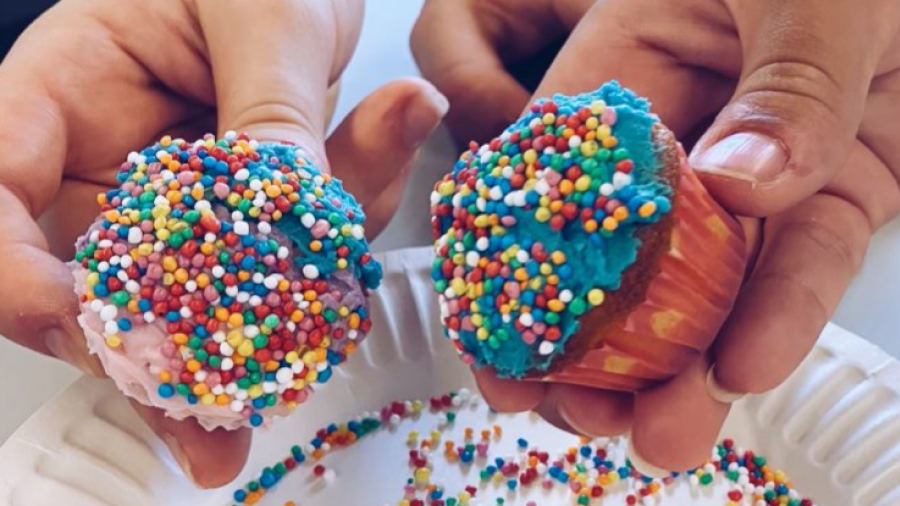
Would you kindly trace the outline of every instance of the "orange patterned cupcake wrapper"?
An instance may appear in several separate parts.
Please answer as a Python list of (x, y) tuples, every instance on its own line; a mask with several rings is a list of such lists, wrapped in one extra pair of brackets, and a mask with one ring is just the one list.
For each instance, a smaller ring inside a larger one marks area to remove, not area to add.
[(680, 185), (674, 209), (675, 222), (672, 232), (671, 249), (660, 261), (660, 272), (649, 285), (645, 301), (618, 323), (607, 329), (595, 348), (587, 352), (582, 359), (546, 376), (545, 381), (568, 383), (615, 390), (639, 390), (666, 380), (679, 373), (708, 348), (731, 310), (745, 273), (746, 251), (742, 231), (738, 222), (714, 201), (688, 166), (682, 151)]

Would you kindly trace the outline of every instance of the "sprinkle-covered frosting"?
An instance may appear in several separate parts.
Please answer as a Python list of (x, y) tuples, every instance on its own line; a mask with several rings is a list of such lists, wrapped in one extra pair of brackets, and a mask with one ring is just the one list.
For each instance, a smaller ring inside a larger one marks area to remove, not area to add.
[[(210, 135), (193, 143), (167, 137), (140, 152), (131, 153), (116, 175), (120, 187), (97, 196), (103, 213), (76, 246), (76, 274), (85, 320), (104, 339), (106, 351), (130, 356), (159, 381), (155, 393), (163, 400), (183, 399), (186, 404), (220, 408), (243, 418), (248, 425), (259, 426), (270, 411), (283, 411), (305, 401), (314, 384), (327, 382), (335, 365), (342, 364), (371, 326), (365, 290), (377, 288), (382, 275), (380, 265), (372, 259), (364, 234), (364, 214), (355, 199), (344, 191), (340, 181), (318, 170), (299, 147), (283, 144), (263, 143), (229, 132), (220, 141)], [(146, 344), (146, 332), (155, 332), (151, 353), (137, 349)]]
[(651, 131), (658, 119), (648, 111), (650, 103), (612, 81), (595, 92), (573, 97), (559, 96), (536, 102), (526, 115), (486, 145), (472, 144), (448, 175), (436, 184), (431, 199), (436, 258), (431, 272), (435, 289), (439, 294), (445, 330), (466, 362), (477, 366), (492, 365), (502, 377), (521, 377), (534, 371), (546, 371), (579, 328), (578, 317), (603, 303), (607, 292), (619, 289), (623, 272), (635, 262), (641, 244), (635, 233), (639, 228), (654, 223), (671, 210), (671, 189), (661, 176)]

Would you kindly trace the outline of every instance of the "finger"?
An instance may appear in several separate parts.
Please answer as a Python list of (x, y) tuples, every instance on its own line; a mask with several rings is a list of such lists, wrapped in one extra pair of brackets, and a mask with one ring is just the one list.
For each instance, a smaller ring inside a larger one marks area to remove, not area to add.
[(856, 141), (852, 150), (848, 162), (823, 189), (823, 193), (837, 196), (852, 204), (865, 214), (872, 232), (876, 231), (889, 222), (897, 218), (900, 213), (900, 176), (892, 171), (888, 161), (883, 158), (873, 149), (861, 141)]
[(373, 238), (387, 225), (400, 203), (413, 162), (420, 147), (440, 123), (448, 108), (447, 99), (430, 84), (423, 80), (410, 78), (393, 82), (377, 90), (356, 107), (326, 142), (326, 151), (336, 176), (343, 179), (346, 189), (360, 201), (367, 216), (367, 233)]
[(900, 11), (896, 2), (879, 1), (864, 10), (851, 0), (836, 0), (823, 9), (818, 3), (795, 0), (784, 2), (767, 1), (757, 2), (732, 2), (738, 31), (744, 44), (742, 77), (733, 98), (694, 150), (690, 161), (695, 168), (706, 173), (705, 184), (717, 199), (736, 214), (758, 216), (771, 215), (789, 208), (822, 188), (846, 161), (860, 125), (867, 95), (878, 61), (897, 28)]
[[(739, 49), (736, 40), (707, 23), (696, 21), (691, 11), (657, 2), (595, 2), (593, 8), (586, 14), (561, 50), (534, 96), (547, 97), (555, 93), (574, 94), (592, 91), (604, 82), (614, 79), (651, 101), (654, 112), (679, 136), (683, 136), (695, 125), (725, 104), (730, 91), (726, 80), (719, 75), (685, 63), (682, 53), (715, 51), (716, 59), (728, 59)], [(692, 26), (692, 37), (686, 38), (677, 32), (671, 33), (667, 26)], [(679, 47), (671, 41), (695, 39), (697, 47)], [(654, 19), (664, 19), (665, 23), (653, 23)]]
[(706, 389), (706, 373), (709, 367), (709, 359), (700, 358), (681, 374), (669, 382), (639, 393), (635, 401), (634, 416), (635, 420), (630, 439), (630, 459), (638, 470), (650, 476), (663, 477), (670, 471), (684, 471), (701, 465), (710, 457), (710, 449), (714, 447), (730, 408), (729, 404), (720, 402), (713, 398)]
[(58, 108), (52, 100), (27, 94), (6, 94), (16, 88), (10, 79), (3, 77), (0, 82), (0, 110), (5, 111), (0, 123), (0, 201), (3, 211), (0, 215), (0, 300), (5, 301), (0, 316), (0, 333), (11, 340), (39, 352), (60, 358), (91, 374), (102, 376), (102, 369), (97, 360), (88, 353), (83, 335), (75, 319), (79, 312), (72, 275), (65, 265), (48, 252), (47, 242), (35, 220), (57, 192), (65, 155), (65, 126)]
[[(452, 106), (447, 118), (447, 123), (457, 141), (463, 143), (474, 140), (483, 142), (498, 134), (517, 118), (528, 102), (530, 94), (506, 69), (504, 58), (510, 59), (536, 51), (565, 33), (564, 25), (554, 9), (554, 2), (545, 0), (524, 3), (516, 2), (475, 2), (452, 0), (432, 0), (426, 3), (411, 35), (411, 47), (423, 76), (437, 86), (448, 98)], [(514, 37), (516, 41), (514, 48), (516, 55), (500, 55), (501, 46), (511, 46), (505, 41)]]
[(538, 405), (534, 408), (534, 412), (542, 418), (546, 422), (558, 429), (573, 434), (578, 434), (578, 432), (562, 415), (558, 405), (558, 401), (555, 397), (545, 396)]
[(99, 212), (96, 203), (98, 194), (107, 190), (107, 186), (75, 179), (63, 179), (57, 197), (40, 217), (38, 222), (48, 242), (49, 252), (59, 259), (68, 260), (74, 258), (76, 240), (84, 233), (97, 217)]
[(132, 407), (148, 425), (167, 445), (176, 461), (189, 479), (202, 488), (216, 488), (226, 485), (235, 479), (246, 463), (250, 448), (252, 433), (250, 429), (244, 428), (234, 431), (219, 429), (208, 431), (201, 427), (193, 417), (179, 422), (168, 417), (162, 410), (145, 406), (131, 399)]
[(900, 90), (900, 70), (874, 80), (868, 99), (862, 125), (857, 138), (889, 169), (888, 174), (893, 175), (894, 183), (887, 182), (881, 188), (885, 191), (893, 191), (893, 198), (885, 201), (886, 205), (876, 211), (873, 223), (877, 229), (900, 214), (900, 150), (896, 150), (898, 134), (900, 129), (900, 104), (895, 98)]
[(333, 0), (326, 2), (303, 0), (261, 0), (250, 5), (241, 0), (196, 0), (198, 19), (205, 35), (215, 83), (220, 134), (227, 130), (247, 132), (258, 139), (294, 142), (306, 148), (314, 160), (324, 169), (328, 168), (323, 148), (325, 127), (328, 114), (327, 92), (330, 82), (335, 79), (349, 58), (356, 43), (362, 14), (362, 2), (358, 0)]
[[(89, 353), (84, 336), (76, 319), (80, 309), (74, 290), (74, 279), (68, 267), (48, 252), (42, 238), (36, 243), (28, 242), (33, 238), (38, 239), (41, 231), (7, 189), (0, 187), (0, 203), (4, 210), (0, 219), (0, 231), (19, 229), (13, 233), (20, 237), (0, 246), (0, 300), (4, 300), (3, 309), (0, 313), (0, 334), (21, 345), (41, 353), (56, 357), (73, 365), (86, 373), (99, 377), (104, 375), (102, 367), (94, 356)], [(18, 223), (10, 224), (15, 219)]]
[[(548, 389), (546, 397), (555, 408), (560, 418), (577, 434), (592, 437), (611, 437), (626, 434), (632, 422), (634, 403), (634, 395), (626, 392), (617, 392), (564, 384), (553, 384)], [(546, 413), (541, 412), (546, 419)]]
[(492, 370), (486, 369), (474, 369), (474, 375), (479, 388), (486, 402), (497, 412), (514, 413), (533, 410), (540, 404), (544, 397), (547, 385), (543, 383), (512, 380), (498, 378)]
[[(737, 393), (758, 393), (772, 389), (785, 380), (809, 352), (837, 305), (863, 258), (873, 226), (866, 212), (850, 202), (853, 195), (838, 187), (830, 194), (818, 194), (791, 210), (767, 220), (763, 247), (755, 270), (744, 287), (715, 345), (716, 369), (712, 379), (714, 389)], [(879, 190), (870, 186), (879, 184), (876, 174), (890, 175), (885, 170), (865, 163), (878, 164), (874, 156), (861, 149), (856, 151), (845, 171), (854, 178), (852, 186), (866, 185), (869, 200), (878, 200)], [(873, 202), (873, 208), (883, 207)]]

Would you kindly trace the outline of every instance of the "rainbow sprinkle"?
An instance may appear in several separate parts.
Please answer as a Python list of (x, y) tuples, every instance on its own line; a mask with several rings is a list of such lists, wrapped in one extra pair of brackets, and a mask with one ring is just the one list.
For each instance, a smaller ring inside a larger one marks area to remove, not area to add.
[(85, 272), (81, 301), (86, 312), (95, 313), (107, 348), (128, 354), (130, 335), (152, 324), (166, 335), (159, 348), (160, 360), (149, 364), (150, 373), (158, 378), (158, 396), (164, 399), (181, 398), (191, 405), (217, 406), (243, 416), (250, 426), (260, 426), (272, 407), (292, 408), (306, 399), (314, 384), (328, 382), (334, 367), (344, 362), (371, 327), (364, 290), (378, 287), (382, 268), (371, 257), (364, 234), (364, 215), (353, 197), (344, 192), (340, 181), (318, 170), (298, 147), (282, 144), (264, 144), (230, 131), (220, 141), (210, 134), (193, 143), (167, 137), (140, 152), (132, 152), (117, 174), (120, 187), (97, 196), (103, 214), (79, 242), (75, 260)]
[(650, 131), (657, 118), (649, 114), (649, 103), (611, 82), (593, 94), (537, 101), (527, 114), (498, 137), (483, 146), (472, 143), (451, 172), (435, 185), (431, 198), (436, 258), (432, 268), (433, 288), (439, 293), (444, 328), (467, 364), (493, 365), (501, 376), (521, 377), (533, 370), (547, 370), (553, 358), (563, 353), (565, 342), (578, 328), (577, 318), (603, 303), (608, 291), (618, 289), (622, 271), (633, 261), (639, 244), (634, 237), (636, 228), (654, 223), (671, 210), (671, 189), (658, 177)]
[[(409, 476), (395, 504), (399, 506), (470, 506), (495, 504), (501, 506), (514, 501), (519, 490), (537, 487), (547, 491), (560, 489), (567, 491), (573, 505), (612, 504), (652, 506), (664, 503), (666, 488), (685, 484), (693, 490), (699, 490), (723, 481), (729, 484), (723, 506), (815, 506), (811, 500), (800, 496), (793, 488), (786, 474), (771, 468), (765, 458), (737, 447), (733, 441), (727, 439), (713, 449), (712, 458), (705, 465), (685, 473), (676, 473), (660, 480), (641, 475), (629, 461), (614, 457), (622, 446), (608, 440), (581, 440), (578, 445), (551, 453), (529, 443), (524, 435), (516, 439), (518, 456), (492, 456), (492, 446), (504, 437), (502, 427), (494, 425), (478, 430), (467, 426), (460, 441), (443, 441), (444, 433), (456, 423), (457, 413), (482, 401), (464, 389), (457, 392), (433, 398), (427, 403), (419, 401), (394, 402), (375, 413), (369, 413), (343, 424), (332, 424), (320, 430), (306, 447), (294, 446), (286, 458), (262, 471), (257, 479), (233, 493), (235, 505), (255, 505), (289, 473), (306, 465), (314, 478), (334, 482), (338, 475), (321, 462), (329, 454), (351, 446), (376, 431), (396, 428), (405, 420), (419, 418), (426, 406), (438, 417), (435, 429), (426, 434), (412, 431), (407, 434)], [(452, 492), (431, 480), (439, 459), (465, 473), (475, 467), (477, 480), (458, 491)], [(484, 503), (482, 496), (493, 492), (502, 494)], [(538, 506), (533, 500), (525, 506)], [(613, 497), (622, 502), (609, 503)]]

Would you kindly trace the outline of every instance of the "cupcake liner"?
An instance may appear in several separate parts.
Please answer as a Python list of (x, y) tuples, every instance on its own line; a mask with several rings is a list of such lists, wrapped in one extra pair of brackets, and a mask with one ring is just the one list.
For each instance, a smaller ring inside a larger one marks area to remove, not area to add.
[[(677, 153), (680, 164), (679, 188), (673, 211), (674, 222), (670, 249), (660, 260), (658, 273), (650, 283), (644, 301), (622, 319), (598, 331), (594, 344), (578, 361), (564, 365), (543, 377), (542, 381), (559, 382), (615, 390), (639, 390), (668, 379), (677, 374), (709, 347), (732, 307), (744, 275), (746, 263), (745, 241), (739, 223), (714, 201), (687, 164), (685, 153), (679, 144)], [(589, 313), (582, 321), (582, 332), (592, 332)]]

